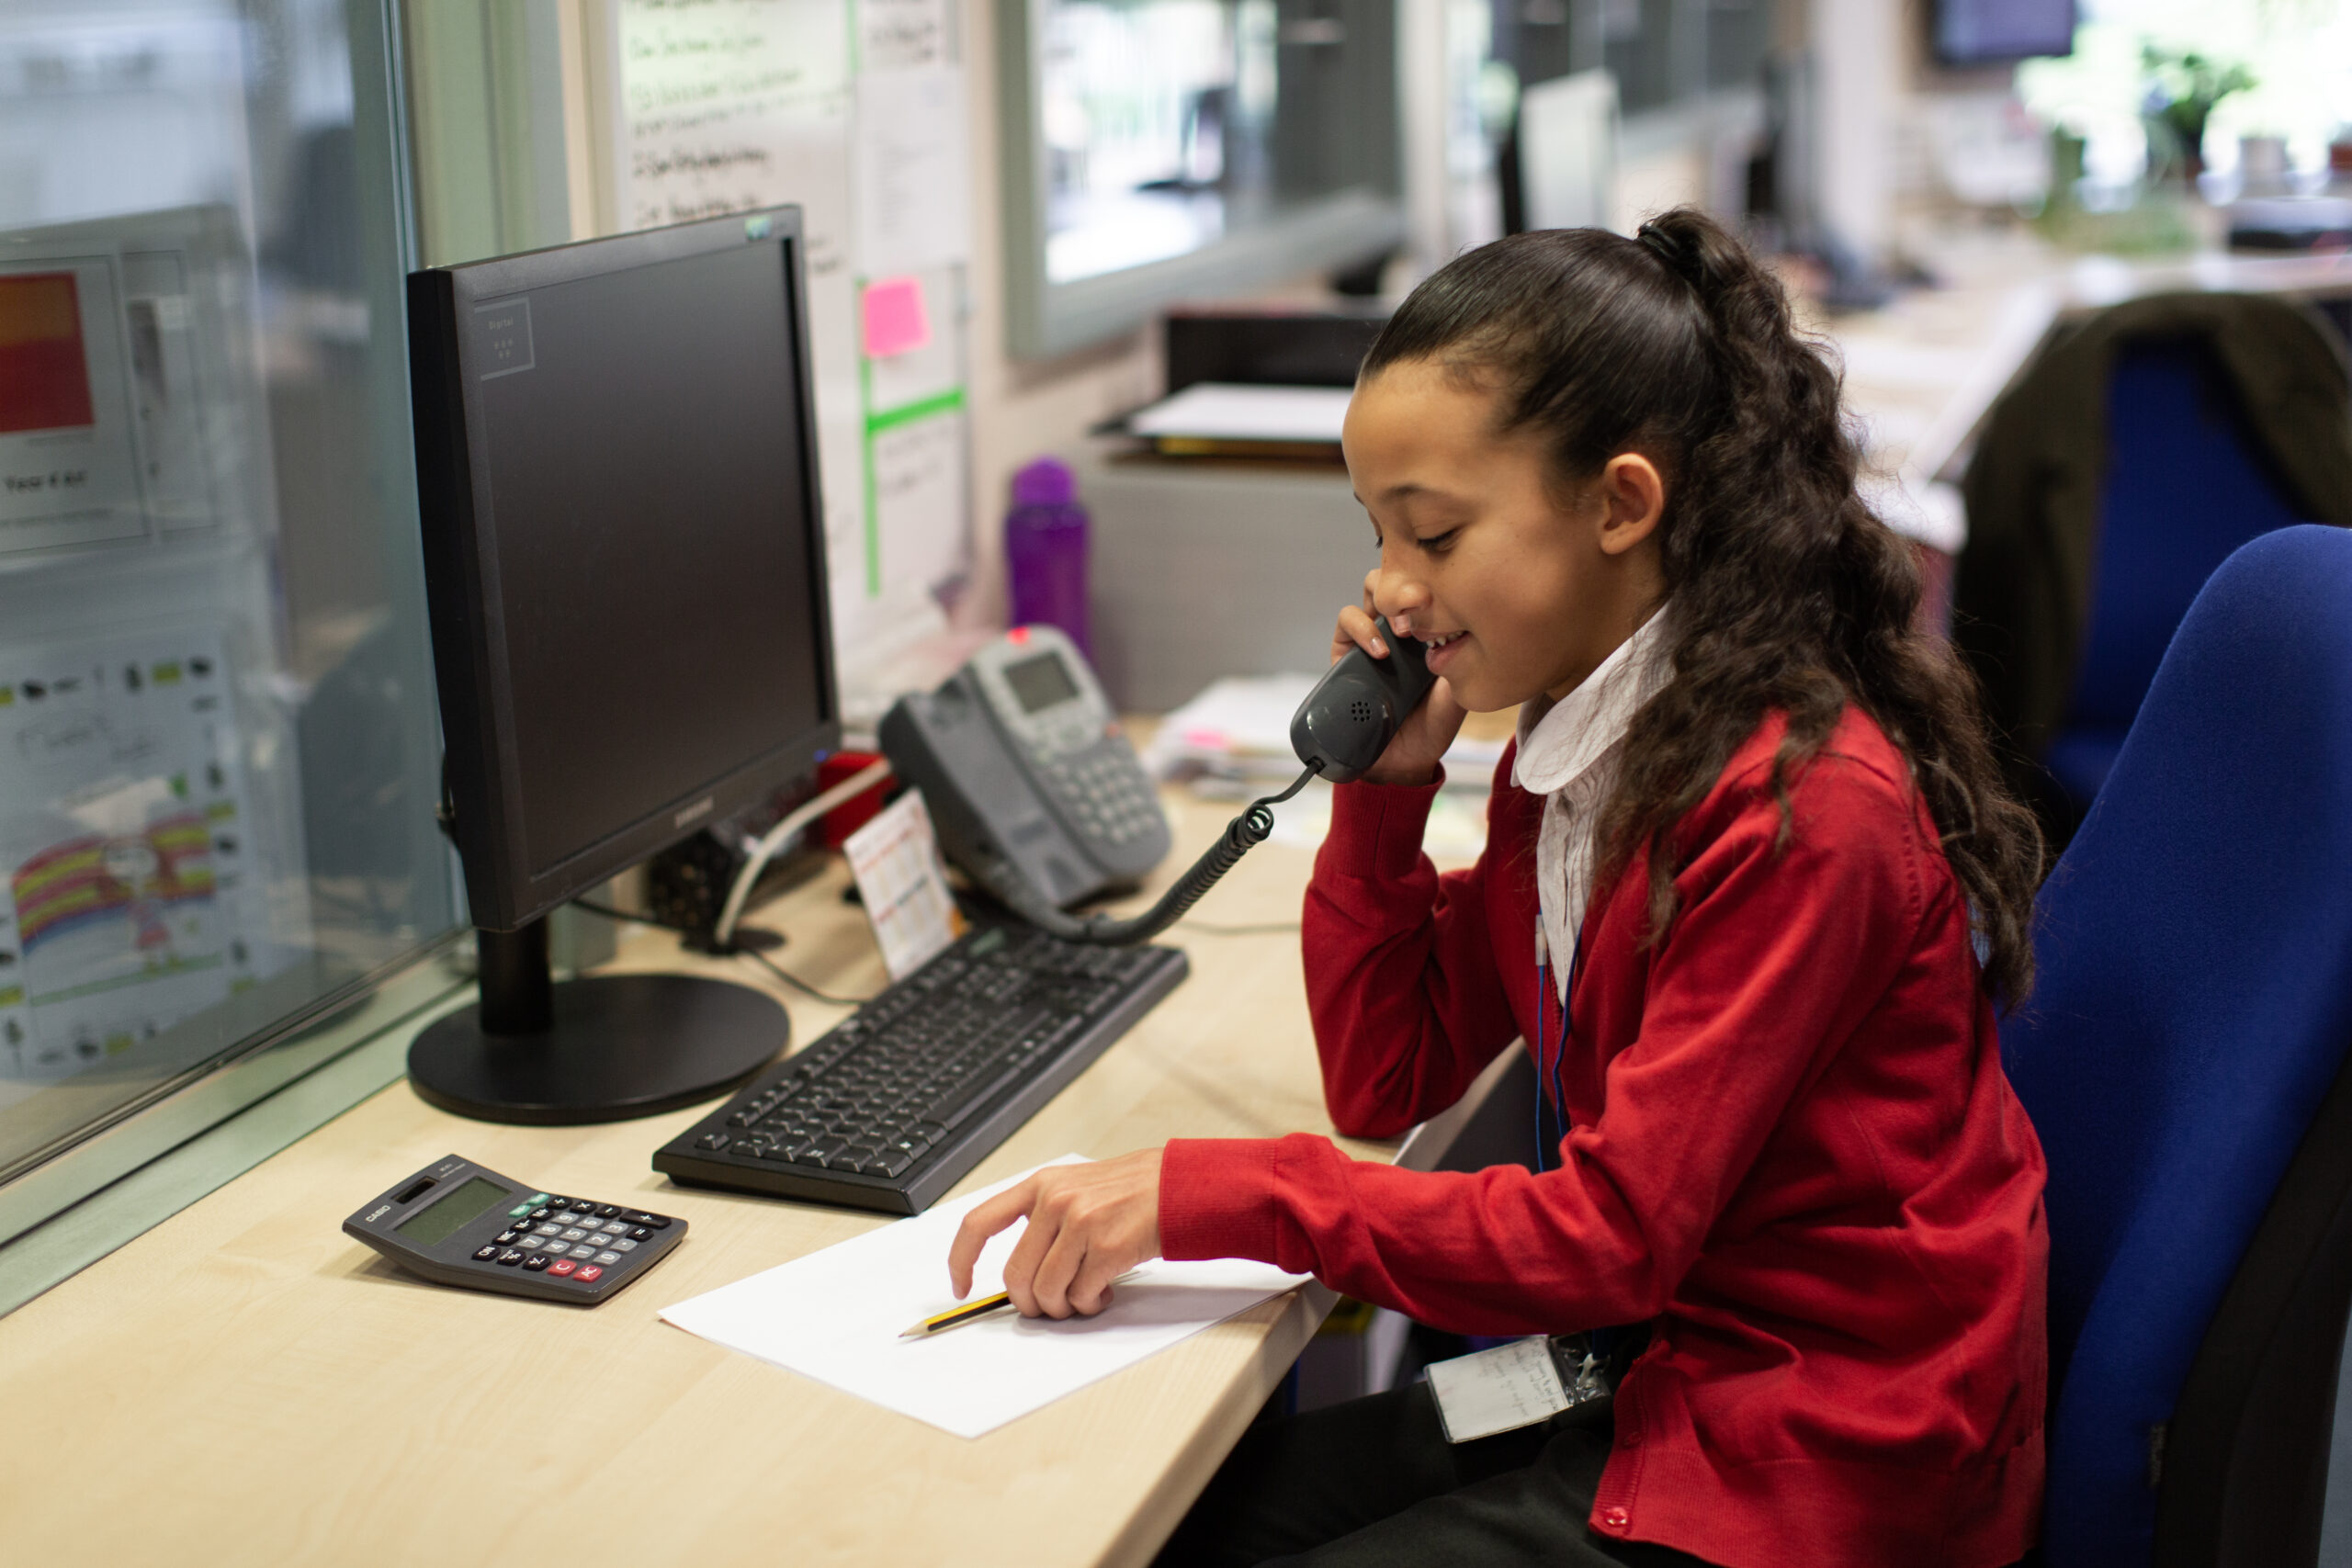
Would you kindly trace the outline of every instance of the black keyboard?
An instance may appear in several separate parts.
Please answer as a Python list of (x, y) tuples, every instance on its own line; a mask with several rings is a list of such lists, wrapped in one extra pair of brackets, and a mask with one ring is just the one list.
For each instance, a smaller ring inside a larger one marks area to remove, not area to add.
[(654, 1154), (652, 1166), (677, 1181), (910, 1214), (926, 1209), (1125, 1032), (1189, 972), (1183, 953), (1165, 947), (1111, 948), (1065, 942), (1025, 926), (977, 930), (881, 995)]

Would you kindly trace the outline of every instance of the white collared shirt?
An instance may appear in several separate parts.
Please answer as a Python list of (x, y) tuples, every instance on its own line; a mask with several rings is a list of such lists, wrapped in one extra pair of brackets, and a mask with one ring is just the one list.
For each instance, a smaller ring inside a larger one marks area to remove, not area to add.
[(1565, 1005), (1577, 935), (1589, 898), (1595, 868), (1592, 819), (1613, 784), (1627, 730), (1635, 713), (1671, 677), (1670, 639), (1666, 627), (1670, 607), (1663, 607), (1557, 703), (1541, 696), (1521, 707), (1513, 781), (1520, 788), (1546, 796), (1536, 846), (1540, 912), (1538, 959), (1553, 958), (1552, 978)]

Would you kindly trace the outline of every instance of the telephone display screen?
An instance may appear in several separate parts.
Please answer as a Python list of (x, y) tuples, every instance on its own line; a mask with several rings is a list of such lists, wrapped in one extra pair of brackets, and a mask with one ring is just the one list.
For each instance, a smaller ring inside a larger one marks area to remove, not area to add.
[(512, 1190), (478, 1177), (394, 1228), (399, 1234), (420, 1245), (434, 1245), (445, 1239), (497, 1202), (512, 1195)]
[(1080, 690), (1058, 657), (1049, 651), (1004, 667), (1003, 676), (1025, 712), (1033, 715), (1040, 710), (1077, 697)]

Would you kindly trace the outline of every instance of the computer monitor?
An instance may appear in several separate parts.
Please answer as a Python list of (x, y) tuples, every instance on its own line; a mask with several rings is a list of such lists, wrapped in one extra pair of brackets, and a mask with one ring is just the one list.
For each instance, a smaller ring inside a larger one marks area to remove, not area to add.
[(1619, 106), (1615, 77), (1606, 69), (1594, 69), (1532, 85), (1521, 96), (1515, 129), (1519, 226), (1528, 230), (1613, 227), (1618, 155)]
[(1939, 0), (1934, 11), (1933, 41), (1938, 60), (1946, 65), (1962, 66), (2010, 62), (2029, 58), (2071, 55), (2078, 19), (2077, 0)]
[(427, 591), (445, 739), (446, 811), (461, 858), (481, 948), (481, 1002), (422, 1033), (410, 1053), (411, 1081), (426, 1100), (464, 1115), (541, 1124), (610, 1121), (689, 1104), (739, 1082), (782, 1050), (789, 1031), (782, 1007), (752, 987), (677, 974), (549, 980), (544, 916), (556, 906), (808, 773), (840, 738), (814, 431), (800, 213), (789, 206), (412, 274), (409, 291), (413, 394)]

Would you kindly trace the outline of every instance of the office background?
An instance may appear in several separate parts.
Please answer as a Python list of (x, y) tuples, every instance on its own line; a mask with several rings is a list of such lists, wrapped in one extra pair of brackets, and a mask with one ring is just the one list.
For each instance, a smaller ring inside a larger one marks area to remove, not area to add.
[[(893, 694), (936, 680), (1006, 619), (1001, 518), (1013, 470), (1040, 453), (1090, 454), (1090, 433), (1169, 389), (1164, 310), (1205, 299), (1320, 308), (1335, 277), (1378, 299), (1524, 217), (1515, 128), (1545, 83), (1605, 69), (1612, 87), (1611, 222), (1685, 199), (1756, 220), (1815, 295), (2058, 270), (2096, 297), (2100, 265), (2159, 267), (2221, 252), (2241, 203), (2328, 200), (2352, 174), (2352, 7), (2335, 3), (2086, 2), (2063, 59), (1951, 31), (1960, 6), (1828, 0), (1163, 0), (1125, 6), (1027, 0), (15, 0), (0, 6), (0, 355), (75, 355), (86, 372), (62, 410), (0, 397), (0, 1303), (11, 1309), (374, 1089), (357, 1050), (465, 987), (461, 879), (435, 820), (438, 745), (418, 552), (401, 284), (405, 272), (752, 205), (799, 201), (809, 214), (821, 453), (846, 715), (868, 728)], [(1952, 375), (1944, 361), (1856, 324), (1854, 368), (1881, 389)], [(276, 1095), (288, 1117), (268, 1138), (190, 1159), (190, 1138)], [(1928, 544), (1967, 455), (1961, 438), (1912, 479)], [(604, 926), (566, 921), (559, 957), (588, 964), (610, 950)], [(1935, 423), (1891, 394), (1878, 429), (1900, 445)], [(1207, 564), (1186, 592), (1245, 596), (1240, 567)], [(2241, 85), (2195, 78), (2197, 54), (2245, 66)], [(1310, 500), (1335, 539), (1352, 520), (1322, 485)]]

